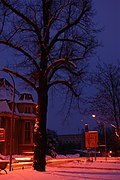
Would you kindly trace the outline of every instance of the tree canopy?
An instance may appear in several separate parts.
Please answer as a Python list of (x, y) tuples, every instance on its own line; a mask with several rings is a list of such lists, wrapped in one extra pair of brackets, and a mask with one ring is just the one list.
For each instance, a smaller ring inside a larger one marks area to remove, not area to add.
[(109, 123), (113, 123), (115, 125), (116, 129), (116, 133), (120, 136), (120, 77), (120, 67), (118, 63), (117, 65), (111, 64), (101, 64), (103, 65), (98, 64), (96, 72), (91, 76), (91, 81), (94, 86), (95, 84), (95, 86), (97, 90), (95, 94), (95, 95), (92, 96), (91, 101), (91, 105), (90, 110), (94, 112), (101, 120), (106, 121)]
[(37, 93), (38, 97), (38, 114), (36, 119), (35, 132), (34, 168), (39, 171), (45, 171), (46, 133), (47, 110), (48, 104), (48, 90), (56, 85), (63, 85), (66, 89), (67, 94), (67, 98), (71, 98), (68, 96), (68, 92), (72, 92), (73, 96), (78, 96), (82, 79), (84, 75), (86, 66), (86, 61), (93, 53), (95, 48), (98, 44), (96, 40), (96, 28), (92, 20), (93, 11), (92, 6), (91, 0), (56, 0), (34, 0), (0, 0), (0, 44), (12, 49), (15, 54), (19, 55), (19, 59), (17, 55), (16, 58), (17, 71), (14, 69), (3, 69), (7, 72), (11, 73), (20, 78), (30, 85)]

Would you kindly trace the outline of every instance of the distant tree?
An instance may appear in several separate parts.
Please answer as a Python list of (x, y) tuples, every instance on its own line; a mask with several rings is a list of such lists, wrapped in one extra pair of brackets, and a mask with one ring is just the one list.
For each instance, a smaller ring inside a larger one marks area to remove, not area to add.
[[(106, 144), (107, 152), (111, 151), (109, 150), (113, 151), (114, 156), (116, 153), (117, 155), (117, 152), (120, 148), (120, 140), (119, 142), (115, 134), (115, 129), (110, 126), (106, 126)], [(98, 140), (99, 145), (103, 145), (105, 142), (105, 134), (104, 127), (104, 123), (98, 123), (98, 124), (95, 128), (98, 132), (98, 136), (99, 142)], [(103, 150), (104, 153), (104, 149), (101, 147)]]
[(107, 144), (107, 149), (108, 151), (112, 150), (114, 154), (116, 154), (118, 150), (119, 152), (120, 148), (120, 140), (119, 142), (115, 134), (115, 130), (111, 127), (108, 127), (107, 130), (107, 138), (106, 136)]
[(73, 94), (76, 98), (80, 92), (80, 87), (82, 80), (84, 76), (86, 65), (86, 61), (90, 56), (97, 45), (95, 25), (92, 21), (92, 16), (93, 12), (91, 2), (91, 0), (56, 0), (40, 0), (42, 1), (37, 0), (33, 1), (29, 0), (0, 0), (0, 44), (12, 49), (15, 54), (20, 55), (16, 57), (17, 71), (9, 69), (3, 69), (7, 72), (11, 73), (20, 78), (30, 85), (37, 93), (38, 101), (38, 107), (35, 128), (34, 134), (35, 132), (34, 163), (34, 169), (40, 171), (45, 171), (46, 159), (45, 161), (46, 149), (46, 125), (47, 119), (48, 97), (48, 91), (51, 87), (63, 85), (59, 93), (63, 93), (63, 87), (66, 87), (66, 96), (68, 99), (73, 97)]
[(91, 103), (90, 110), (91, 112), (96, 114), (97, 119), (101, 121), (107, 121), (110, 125), (112, 122), (115, 126), (116, 131), (116, 135), (120, 136), (120, 65), (106, 64), (101, 64), (103, 65), (98, 65), (97, 68), (96, 72), (93, 74), (92, 73), (91, 80), (90, 78), (92, 84), (94, 84), (96, 88), (96, 92), (91, 98), (90, 105)]
[(47, 147), (46, 154), (50, 155), (51, 157), (55, 158), (57, 154), (58, 139), (57, 133), (55, 131), (48, 129), (47, 130)]

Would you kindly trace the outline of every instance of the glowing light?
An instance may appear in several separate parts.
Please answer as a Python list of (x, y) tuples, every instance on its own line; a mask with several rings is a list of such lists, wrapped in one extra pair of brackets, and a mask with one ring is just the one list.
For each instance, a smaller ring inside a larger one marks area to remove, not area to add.
[(15, 160), (22, 161), (28, 161), (32, 159), (28, 157), (24, 157), (26, 158), (15, 158)]
[(92, 117), (95, 118), (97, 116), (94, 114), (92, 114)]

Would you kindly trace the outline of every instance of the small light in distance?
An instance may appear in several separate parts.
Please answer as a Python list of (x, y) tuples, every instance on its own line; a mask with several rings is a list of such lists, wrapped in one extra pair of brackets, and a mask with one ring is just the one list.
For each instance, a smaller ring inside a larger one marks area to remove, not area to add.
[(95, 118), (97, 116), (94, 114), (92, 114), (92, 117)]

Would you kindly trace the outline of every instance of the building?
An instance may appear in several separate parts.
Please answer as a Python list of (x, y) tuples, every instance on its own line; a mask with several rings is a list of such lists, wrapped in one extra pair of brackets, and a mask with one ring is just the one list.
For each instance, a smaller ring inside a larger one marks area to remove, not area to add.
[[(20, 93), (16, 90), (15, 91), (15, 99), (14, 116), (12, 124), (13, 124), (12, 144), (13, 144), (12, 150), (12, 154), (23, 154), (26, 152), (32, 152), (34, 143), (33, 142), (33, 133), (36, 114), (36, 103), (35, 103), (31, 94), (26, 92)], [(13, 88), (11, 84), (5, 79), (1, 77), (0, 82), (0, 130), (0, 154), (6, 155), (10, 154), (10, 140), (11, 128), (12, 109), (12, 98)], [(5, 137), (6, 138), (2, 139), (2, 130), (6, 131), (5, 132)]]
[(59, 149), (58, 147), (59, 153), (66, 154), (70, 154), (68, 153), (74, 154), (78, 152), (79, 153), (78, 149), (79, 150), (84, 148), (84, 138), (83, 134), (67, 134), (63, 135), (58, 135)]
[(82, 141), (83, 140), (81, 134), (68, 134), (64, 135), (59, 135), (58, 138), (59, 142), (63, 145), (71, 144), (75, 145), (79, 145), (79, 149), (80, 147), (81, 149)]

